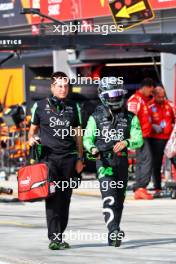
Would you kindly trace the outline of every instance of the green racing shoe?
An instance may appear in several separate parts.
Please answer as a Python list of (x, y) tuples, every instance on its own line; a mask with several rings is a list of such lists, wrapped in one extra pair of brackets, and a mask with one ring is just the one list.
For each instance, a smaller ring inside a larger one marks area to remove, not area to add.
[(59, 242), (51, 241), (49, 245), (49, 249), (54, 250), (62, 250), (70, 248), (70, 246), (67, 242), (63, 241), (65, 242)]

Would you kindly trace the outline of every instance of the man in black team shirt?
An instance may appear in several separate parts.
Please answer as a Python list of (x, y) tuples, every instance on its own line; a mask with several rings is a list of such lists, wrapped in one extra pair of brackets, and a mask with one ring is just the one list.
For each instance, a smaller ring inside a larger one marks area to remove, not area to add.
[[(67, 248), (69, 248), (69, 244), (62, 241), (62, 235), (66, 227), (68, 222), (69, 208), (72, 191), (72, 188), (58, 188), (58, 186), (62, 186), (63, 181), (70, 182), (71, 177), (73, 177), (76, 172), (79, 173), (83, 170), (83, 153), (80, 123), (78, 110), (75, 103), (71, 101), (67, 98), (69, 93), (69, 84), (67, 75), (62, 72), (56, 72), (51, 77), (51, 90), (52, 96), (35, 103), (32, 109), (32, 114), (31, 125), (29, 133), (29, 144), (31, 145), (39, 143), (36, 138), (37, 133), (40, 132), (40, 138), (42, 146), (42, 158), (48, 162), (50, 171), (50, 175), (54, 181), (58, 182), (61, 181), (59, 185), (55, 186), (55, 192), (53, 195), (46, 199), (46, 213), (48, 232), (48, 237), (50, 241), (49, 248), (53, 250), (57, 250)], [(71, 130), (74, 133), (70, 133)], [(75, 134), (77, 136), (71, 136)]]

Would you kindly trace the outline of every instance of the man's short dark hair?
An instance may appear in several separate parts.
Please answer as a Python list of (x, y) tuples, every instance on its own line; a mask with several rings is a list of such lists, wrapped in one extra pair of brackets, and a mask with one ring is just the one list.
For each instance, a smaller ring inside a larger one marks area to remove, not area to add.
[(68, 77), (64, 72), (58, 71), (59, 72), (54, 72), (51, 76), (51, 83), (53, 84), (56, 80), (58, 78), (62, 79), (63, 78), (68, 81), (69, 84), (69, 78)]
[(146, 78), (141, 82), (140, 86), (141, 88), (145, 86), (149, 86), (150, 87), (155, 86), (154, 83), (154, 82), (152, 78)]
[(158, 87), (160, 87), (164, 92), (166, 96), (166, 92), (165, 89), (163, 85), (157, 85), (154, 90), (153, 93), (155, 96), (158, 94)]

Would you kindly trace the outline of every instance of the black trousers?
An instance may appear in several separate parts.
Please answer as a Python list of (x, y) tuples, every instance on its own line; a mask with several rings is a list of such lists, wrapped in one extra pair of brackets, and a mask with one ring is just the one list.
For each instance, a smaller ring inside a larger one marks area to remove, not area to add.
[(162, 162), (164, 151), (167, 141), (168, 140), (162, 139), (157, 139), (152, 138), (151, 137), (150, 142), (151, 147), (152, 155), (153, 175), (152, 173), (153, 177), (154, 188), (157, 189), (161, 189), (161, 170)]
[(136, 150), (136, 181), (134, 185), (134, 191), (139, 188), (146, 188), (150, 181), (152, 173), (152, 156), (150, 139), (146, 138), (144, 138), (144, 143), (142, 147)]
[(55, 194), (46, 199), (45, 206), (46, 204), (46, 215), (48, 232), (48, 236), (49, 240), (54, 241), (62, 241), (62, 235), (65, 230), (67, 226), (69, 213), (69, 209), (72, 192), (72, 188), (66, 188), (63, 190), (60, 188), (63, 181), (69, 181), (70, 183), (70, 179), (73, 175), (74, 177), (76, 161), (76, 155), (62, 158), (54, 154), (50, 154), (47, 158), (48, 163), (50, 171), (50, 176), (52, 180), (57, 182), (60, 181), (59, 184), (55, 185)]
[(120, 225), (122, 214), (125, 195), (128, 179), (128, 161), (127, 157), (117, 157), (116, 155), (111, 159), (106, 158), (102, 158), (96, 161), (97, 172), (100, 184), (100, 189), (102, 197), (103, 203), (103, 212), (105, 221), (110, 235), (114, 230), (120, 230)]

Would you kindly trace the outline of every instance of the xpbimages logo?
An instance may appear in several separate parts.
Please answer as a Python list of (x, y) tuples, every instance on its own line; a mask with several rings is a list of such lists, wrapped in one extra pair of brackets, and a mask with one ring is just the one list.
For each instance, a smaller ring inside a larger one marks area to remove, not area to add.
[(108, 234), (107, 233), (91, 232), (86, 232), (81, 230), (73, 231), (71, 230), (64, 233), (65, 234), (57, 233), (53, 233), (53, 241), (67, 240), (72, 241), (95, 241), (103, 243), (106, 243), (109, 237), (112, 241), (115, 240), (122, 240), (124, 237), (123, 233), (115, 234), (117, 233), (113, 232), (108, 236)]
[(86, 25), (79, 22), (75, 25), (73, 22), (68, 23), (70, 24), (60, 25), (53, 25), (53, 33), (59, 33), (62, 35), (64, 35), (70, 33), (76, 33), (74, 32), (81, 33), (93, 33), (97, 34), (106, 35), (114, 33), (120, 33), (124, 31), (123, 26), (124, 25), (117, 25), (117, 26), (113, 24), (114, 25), (104, 24), (103, 25), (95, 24), (91, 25), (91, 24)]
[[(102, 191), (106, 191), (109, 189), (123, 189), (124, 187), (124, 182), (122, 181), (117, 181), (113, 180), (109, 181), (105, 180), (100, 181), (102, 182), (96, 181), (93, 183), (90, 181), (82, 181), (82, 183), (80, 178), (74, 179), (70, 178), (69, 180), (61, 181), (53, 181), (54, 186), (55, 190), (57, 188), (62, 190), (60, 191), (64, 191), (66, 189), (71, 188), (69, 189), (74, 189), (78, 186), (80, 185), (80, 189), (95, 189), (99, 190), (101, 186)], [(99, 172), (100, 175), (101, 173), (101, 176), (105, 176), (106, 174), (110, 176), (114, 175), (111, 167), (103, 168), (105, 167), (100, 167)]]

